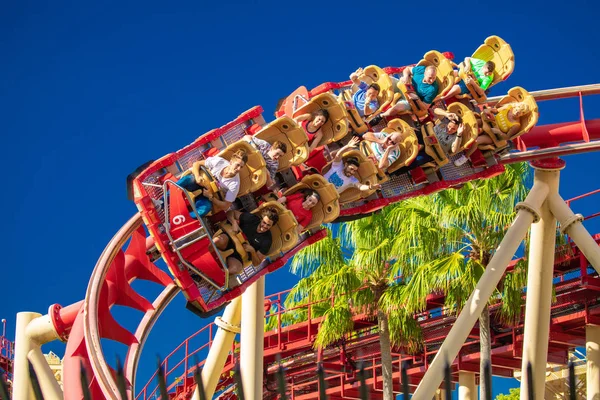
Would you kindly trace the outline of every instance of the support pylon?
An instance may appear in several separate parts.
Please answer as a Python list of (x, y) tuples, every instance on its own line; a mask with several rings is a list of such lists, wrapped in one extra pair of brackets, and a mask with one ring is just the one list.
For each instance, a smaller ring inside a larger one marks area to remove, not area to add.
[(26, 333), (28, 324), (33, 320), (41, 316), (41, 314), (32, 312), (21, 312), (17, 314), (15, 337), (15, 348), (13, 374), (13, 387), (12, 400), (29, 400), (34, 398), (33, 391), (30, 382), (29, 366), (27, 357), (29, 352), (35, 345)]
[[(555, 247), (556, 237), (556, 220), (550, 210), (548, 199), (540, 206), (540, 221), (531, 227), (530, 244), (528, 259), (528, 273), (522, 363), (521, 371), (527, 371), (527, 365), (531, 364), (533, 375), (531, 380), (536, 398), (543, 398), (545, 390), (545, 378), (547, 355), (550, 325)], [(544, 163), (544, 168), (540, 167), (534, 162), (530, 163), (534, 169), (534, 185), (538, 182), (546, 184), (549, 189), (548, 196), (558, 193), (560, 170), (564, 168), (563, 160), (557, 160), (553, 168), (548, 168), (548, 163)], [(529, 379), (522, 379), (520, 385), (522, 399), (527, 398)]]
[(475, 373), (466, 371), (459, 371), (459, 377), (458, 400), (477, 400), (478, 398)]
[(557, 192), (549, 196), (548, 201), (551, 211), (559, 222), (560, 226), (561, 232), (567, 234), (575, 243), (596, 271), (600, 274), (600, 247), (582, 224), (583, 216), (579, 214), (575, 214)]
[[(236, 334), (240, 332), (241, 310), (241, 297), (237, 297), (226, 307), (222, 317), (215, 318), (215, 323), (219, 328), (212, 343), (201, 374), (206, 398), (212, 398), (215, 391), (229, 352), (232, 347)], [(200, 400), (200, 393), (196, 387), (192, 399), (195, 400)]]
[(549, 190), (548, 186), (542, 182), (536, 182), (533, 186), (525, 201), (520, 203), (515, 207), (517, 214), (512, 224), (507, 231), (496, 252), (487, 266), (485, 271), (478, 282), (474, 291), (470, 296), (420, 383), (414, 393), (413, 400), (431, 400), (444, 377), (444, 369), (447, 362), (453, 362), (486, 304), (502, 277), (509, 263), (525, 236), (531, 224), (539, 220), (539, 209), (546, 198)]
[(240, 353), (240, 370), (245, 398), (248, 400), (261, 400), (263, 396), (263, 363), (264, 341), (264, 307), (265, 285), (265, 278), (263, 275), (242, 294), (242, 329)]
[(50, 367), (39, 346), (35, 346), (28, 354), (28, 358), (32, 365), (37, 376), (44, 399), (45, 400), (63, 400), (63, 393)]
[(600, 400), (600, 326), (594, 325), (586, 325), (586, 355), (587, 361), (586, 398), (589, 400)]

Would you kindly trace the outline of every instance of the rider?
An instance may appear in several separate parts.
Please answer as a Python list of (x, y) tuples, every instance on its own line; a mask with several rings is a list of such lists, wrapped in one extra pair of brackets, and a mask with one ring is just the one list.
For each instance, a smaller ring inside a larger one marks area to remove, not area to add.
[(269, 173), (267, 177), (267, 183), (266, 181), (267, 188), (271, 189), (275, 184), (275, 176), (279, 168), (279, 159), (284, 156), (287, 151), (287, 145), (281, 141), (276, 141), (272, 144), (266, 141), (250, 135), (241, 138), (245, 141), (253, 145), (260, 152), (264, 159)]
[(372, 184), (366, 185), (361, 183), (355, 176), (360, 166), (359, 158), (352, 156), (348, 157), (345, 159), (342, 158), (343, 154), (348, 150), (356, 147), (360, 140), (358, 137), (353, 137), (348, 144), (338, 150), (333, 159), (330, 170), (324, 174), (324, 178), (335, 186), (338, 193), (341, 193), (348, 188), (355, 187), (362, 191), (367, 191), (380, 188), (380, 184)]
[(352, 99), (357, 111), (361, 117), (367, 117), (374, 113), (379, 107), (379, 103), (377, 97), (380, 91), (380, 87), (376, 82), (369, 85), (359, 78), (363, 72), (363, 68), (359, 68), (349, 76), (353, 83), (358, 86), (358, 90), (354, 94)]
[[(260, 265), (268, 253), (272, 244), (272, 236), (270, 231), (271, 227), (279, 221), (279, 215), (275, 209), (268, 207), (261, 211), (260, 216), (247, 212), (242, 212), (235, 210), (231, 210), (227, 212), (227, 218), (231, 225), (234, 232), (241, 232), (246, 236), (247, 240), (243, 245), (244, 250), (247, 252), (254, 266)], [(218, 249), (222, 251), (233, 249), (234, 251), (231, 255), (227, 257), (226, 262), (230, 277), (230, 288), (238, 285), (234, 277), (242, 271), (243, 267), (243, 261), (241, 255), (236, 251), (233, 241), (225, 232), (213, 238), (213, 242)]]
[(286, 206), (294, 215), (298, 223), (297, 230), (299, 234), (303, 231), (305, 227), (309, 225), (312, 219), (313, 214), (312, 209), (317, 204), (320, 199), (320, 195), (317, 191), (310, 189), (306, 189), (281, 198), (277, 200)]
[(378, 163), (378, 168), (384, 171), (399, 158), (401, 154), (398, 145), (401, 138), (401, 133), (395, 132), (388, 134), (384, 132), (366, 132), (362, 138), (369, 142), (371, 149)]
[(221, 200), (216, 197), (208, 190), (203, 188), (202, 193), (194, 199), (197, 211), (201, 217), (209, 213), (212, 207), (213, 213), (228, 210), (237, 196), (240, 186), (239, 172), (246, 164), (248, 158), (246, 152), (241, 149), (232, 154), (230, 162), (219, 156), (208, 157), (204, 162), (199, 161), (195, 162), (190, 170), (191, 174), (184, 176), (178, 180), (177, 184), (188, 191), (193, 192), (201, 189), (202, 177), (200, 172), (202, 164), (207, 169), (217, 182), (219, 189), (224, 195), (224, 200)]

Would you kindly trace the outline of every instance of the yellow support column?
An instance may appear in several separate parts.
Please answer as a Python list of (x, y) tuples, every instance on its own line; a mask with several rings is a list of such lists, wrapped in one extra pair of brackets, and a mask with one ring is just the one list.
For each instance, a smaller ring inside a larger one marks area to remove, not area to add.
[(265, 278), (263, 275), (242, 294), (242, 320), (241, 337), (240, 360), (240, 370), (245, 398), (248, 400), (261, 400), (263, 397), (263, 363), (264, 341), (264, 307), (265, 285)]
[(561, 232), (569, 235), (585, 256), (590, 263), (599, 274), (600, 272), (600, 247), (582, 224), (583, 216), (579, 214), (574, 214), (567, 204), (558, 193), (553, 193), (548, 199), (551, 210), (554, 215), (560, 224)]
[[(206, 398), (212, 398), (213, 396), (228, 355), (232, 347), (236, 334), (240, 332), (241, 310), (241, 297), (237, 297), (226, 307), (222, 317), (215, 318), (215, 324), (219, 327), (209, 351), (201, 374), (206, 396)], [(193, 395), (193, 400), (200, 400), (200, 396), (197, 387)]]
[(471, 372), (463, 371), (459, 371), (459, 377), (458, 400), (478, 400), (478, 395), (476, 383), (476, 378), (475, 373)]
[(600, 399), (600, 326), (594, 325), (586, 325), (586, 347), (587, 369), (586, 383), (587, 381), (586, 398), (589, 400), (596, 400)]
[[(545, 379), (550, 323), (550, 311), (552, 299), (553, 277), (556, 231), (557, 227), (556, 220), (550, 210), (548, 199), (540, 207), (540, 221), (531, 227), (530, 246), (528, 258), (528, 273), (524, 330), (522, 364), (521, 371), (527, 371), (527, 366), (531, 363), (533, 375), (532, 380), (535, 399), (543, 399), (545, 391)], [(564, 168), (564, 163), (558, 161), (555, 168), (541, 168), (532, 163), (535, 169), (534, 178), (534, 185), (538, 182), (546, 184), (549, 190), (549, 196), (558, 193), (560, 169)], [(525, 375), (520, 384), (522, 399), (528, 392), (528, 380)]]
[(41, 314), (32, 312), (21, 312), (17, 314), (15, 338), (15, 349), (13, 375), (13, 387), (12, 400), (29, 400), (35, 398), (30, 384), (30, 378), (28, 360), (28, 354), (35, 345), (26, 333), (27, 327), (31, 321), (41, 316)]
[(63, 400), (63, 393), (58, 382), (57, 381), (54, 374), (43, 355), (40, 347), (36, 346), (28, 353), (28, 358), (32, 365), (37, 376), (44, 399), (45, 400)]

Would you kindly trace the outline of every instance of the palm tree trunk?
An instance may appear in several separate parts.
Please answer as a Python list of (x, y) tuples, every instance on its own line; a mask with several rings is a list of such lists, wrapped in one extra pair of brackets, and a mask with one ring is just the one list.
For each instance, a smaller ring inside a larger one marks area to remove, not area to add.
[(392, 370), (392, 361), (388, 317), (380, 310), (377, 311), (379, 333), (380, 351), (382, 362), (383, 392), (383, 400), (394, 400)]
[(480, 399), (487, 400), (485, 396), (487, 392), (485, 376), (485, 365), (490, 364), (490, 372), (491, 370), (491, 345), (490, 322), (490, 318), (488, 306), (486, 305), (479, 318), (480, 340)]

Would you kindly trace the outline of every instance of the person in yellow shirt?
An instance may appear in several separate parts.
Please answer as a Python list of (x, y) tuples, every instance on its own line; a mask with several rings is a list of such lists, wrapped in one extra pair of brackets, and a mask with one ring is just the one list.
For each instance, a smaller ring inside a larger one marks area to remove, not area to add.
[[(530, 107), (525, 102), (515, 102), (506, 104), (499, 108), (492, 107), (484, 109), (481, 116), (492, 124), (491, 130), (496, 135), (499, 140), (511, 140), (514, 136), (518, 134), (521, 129), (521, 118), (527, 116), (531, 111)], [(492, 140), (484, 131), (478, 136), (476, 141), (477, 145), (493, 144)], [(473, 146), (468, 150), (467, 157), (472, 154), (477, 146)]]

